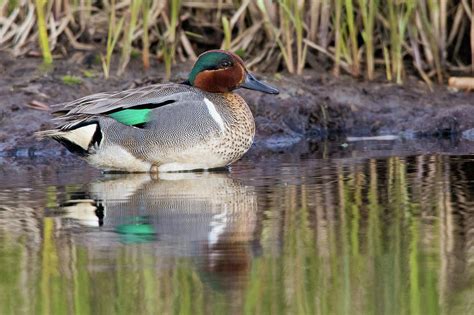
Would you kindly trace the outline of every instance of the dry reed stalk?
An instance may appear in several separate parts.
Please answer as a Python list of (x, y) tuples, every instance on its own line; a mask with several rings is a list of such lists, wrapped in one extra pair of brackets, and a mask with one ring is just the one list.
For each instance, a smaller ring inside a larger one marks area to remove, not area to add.
[(278, 33), (274, 25), (274, 16), (272, 19), (272, 7), (268, 4), (266, 4), (264, 0), (258, 0), (256, 6), (257, 4), (257, 10), (254, 9), (254, 3), (250, 4), (249, 7), (249, 11), (254, 12), (254, 14), (256, 14), (258, 9), (258, 11), (263, 17), (264, 28), (265, 34), (269, 41), (270, 40), (275, 40), (276, 42), (276, 38)]
[(65, 27), (64, 32), (69, 42), (74, 49), (79, 50), (94, 50), (95, 48), (93, 45), (87, 44), (82, 43), (78, 42), (73, 33), (69, 27)]
[(446, 64), (447, 54), (447, 31), (448, 5), (448, 1), (446, 0), (440, 0), (440, 35), (439, 40), (440, 44), (439, 44), (441, 52), (441, 58), (443, 66)]
[(233, 40), (231, 44), (231, 50), (235, 51), (241, 49), (239, 50), (247, 51), (249, 47), (250, 44), (262, 26), (263, 22), (259, 22), (255, 24), (252, 27), (247, 29)]
[(143, 27), (142, 40), (142, 58), (143, 66), (145, 70), (148, 70), (150, 66), (150, 53), (149, 30), (149, 19), (151, 3), (150, 0), (142, 0)]
[[(321, 7), (321, 20), (319, 28), (319, 45), (325, 49), (327, 49), (329, 44), (330, 17), (332, 16), (331, 11), (331, 1), (329, 0), (322, 0)], [(340, 23), (336, 23), (336, 25), (338, 24)]]
[(342, 45), (341, 24), (342, 4), (342, 0), (336, 0), (335, 3), (335, 57), (333, 70), (333, 74), (337, 77), (340, 73), (340, 67), (341, 55)]
[(455, 12), (450, 32), (447, 41), (447, 46), (449, 46), (452, 44), (459, 34), (460, 27), (463, 21), (464, 15), (464, 10), (462, 6), (462, 4), (459, 4), (456, 9), (456, 14)]
[[(219, 10), (217, 9), (225, 10), (229, 10), (234, 8), (234, 5), (230, 2), (222, 3), (222, 0), (218, 0), (213, 2), (207, 1), (182, 1), (181, 7), (185, 8), (196, 9), (202, 9)], [(171, 0), (169, 1), (173, 1), (175, 0)]]
[(230, 20), (230, 26), (232, 30), (240, 18), (240, 17), (244, 15), (245, 11), (250, 3), (252, 1), (250, 0), (244, 0), (240, 6), (238, 8)]
[[(453, 54), (454, 56), (458, 56), (460, 51), (460, 48), (463, 42), (464, 37), (468, 31), (468, 24), (470, 24), (470, 20), (468, 22), (466, 18), (463, 18), (461, 21), (459, 32), (457, 33), (455, 37), (455, 41), (453, 45)], [(455, 61), (459, 62), (459, 59)], [(463, 17), (465, 17), (465, 16), (463, 13)]]
[(23, 48), (26, 44), (36, 21), (35, 18), (35, 8), (33, 4), (29, 4), (27, 10), (28, 11), (27, 16), (23, 22), (16, 28), (16, 33), (13, 39), (13, 51), (14, 55), (21, 55)]
[(392, 81), (392, 67), (390, 62), (391, 58), (390, 53), (386, 46), (385, 41), (382, 42), (383, 46), (382, 48), (383, 52), (384, 62), (385, 67), (386, 77), (388, 81)]
[(185, 33), (186, 32), (181, 32), (180, 34), (180, 38), (181, 44), (184, 50), (190, 59), (193, 61), (197, 59), (197, 56), (193, 48), (191, 43)]
[(470, 14), (469, 14), (471, 22), (470, 34), (470, 38), (471, 56), (471, 72), (474, 72), (474, 25), (473, 21), (474, 13), (474, 1), (472, 2), (471, 3), (471, 7)]
[[(335, 55), (323, 48), (323, 47), (312, 42), (307, 39), (304, 40), (308, 47), (312, 48), (321, 53), (325, 56), (328, 57), (335, 62), (336, 57), (335, 56)], [(350, 65), (345, 62), (341, 60), (339, 60), (339, 64), (340, 68), (344, 69), (347, 73), (351, 73), (351, 69)]]
[(413, 54), (414, 61), (413, 62), (416, 69), (429, 88), (432, 89), (432, 83), (429, 77), (423, 69), (423, 65), (422, 58), (417, 39), (417, 29), (413, 28), (408, 31), (410, 43)]
[(317, 42), (317, 37), (319, 25), (319, 20), (321, 4), (321, 0), (312, 0), (314, 1), (310, 1), (310, 5), (309, 22), (308, 39), (313, 42)]

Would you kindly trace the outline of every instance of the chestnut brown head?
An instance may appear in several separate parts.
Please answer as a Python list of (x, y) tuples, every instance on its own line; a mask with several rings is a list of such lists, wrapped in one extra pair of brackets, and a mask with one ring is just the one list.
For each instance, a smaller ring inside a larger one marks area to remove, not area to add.
[(210, 50), (200, 55), (195, 63), (193, 68), (189, 75), (188, 80), (191, 85), (205, 91), (215, 93), (226, 93), (238, 88), (245, 88), (272, 94), (278, 94), (279, 92), (276, 88), (257, 80), (253, 75), (248, 72), (241, 58), (235, 54), (224, 50)]

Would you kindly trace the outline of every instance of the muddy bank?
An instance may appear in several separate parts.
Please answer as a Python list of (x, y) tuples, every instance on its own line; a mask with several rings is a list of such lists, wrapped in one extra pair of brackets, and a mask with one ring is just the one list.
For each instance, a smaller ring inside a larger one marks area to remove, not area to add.
[[(286, 149), (303, 140), (317, 146), (321, 140), (336, 138), (344, 140), (348, 136), (396, 135), (404, 139), (427, 137), (474, 140), (474, 93), (452, 92), (443, 87), (436, 87), (434, 92), (430, 92), (423, 84), (414, 79), (404, 87), (391, 84), (362, 82), (349, 77), (337, 78), (314, 72), (306, 72), (302, 77), (292, 77), (287, 75), (267, 76), (266, 80), (279, 87), (281, 93), (277, 97), (246, 90), (239, 91), (252, 108), (257, 125), (256, 147), (258, 151)], [(48, 111), (38, 109), (37, 103), (52, 104), (72, 100), (85, 95), (102, 91), (126, 89), (152, 83), (164, 82), (164, 68), (159, 64), (154, 64), (148, 72), (144, 73), (139, 60), (134, 60), (123, 77), (104, 80), (100, 66), (93, 62), (94, 56), (83, 56), (75, 61), (57, 60), (53, 68), (46, 71), (41, 67), (41, 60), (34, 58), (15, 58), (0, 52), (0, 154), (20, 156), (68, 156), (60, 145), (48, 140), (38, 141), (32, 136), (35, 131), (52, 127)], [(174, 68), (172, 80), (178, 82), (185, 79), (192, 64), (182, 64)], [(66, 74), (78, 77), (80, 81), (67, 79)]]

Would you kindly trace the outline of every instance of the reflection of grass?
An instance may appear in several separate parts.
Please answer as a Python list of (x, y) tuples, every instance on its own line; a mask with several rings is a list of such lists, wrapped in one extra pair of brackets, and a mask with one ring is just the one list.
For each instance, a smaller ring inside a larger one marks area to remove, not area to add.
[(91, 289), (90, 284), (89, 277), (86, 266), (89, 259), (87, 251), (83, 248), (77, 248), (74, 256), (75, 259), (72, 264), (73, 276), (74, 307), (75, 314), (91, 314), (91, 305), (86, 297), (88, 296)]
[[(470, 305), (469, 282), (460, 294), (451, 287), (440, 289), (457, 267), (447, 258), (449, 246), (443, 238), (452, 233), (439, 218), (453, 189), (461, 189), (459, 195), (466, 194), (461, 182), (455, 187), (445, 180), (449, 175), (442, 157), (433, 157), (428, 166), (423, 160), (412, 163), (400, 158), (373, 160), (355, 165), (342, 164), (325, 175), (326, 168), (318, 168), (312, 176), (298, 178), (302, 183), (264, 187), (265, 209), (261, 208), (261, 228), (256, 231), (264, 253), (251, 257), (251, 268), (238, 279), (249, 279), (243, 286), (227, 290), (220, 286), (213, 287), (203, 276), (208, 266), (200, 259), (209, 253), (200, 252), (198, 264), (194, 259), (156, 254), (161, 248), (155, 243), (126, 244), (102, 254), (63, 232), (58, 218), (46, 218), (40, 221), (41, 230), (39, 250), (21, 240), (16, 242), (0, 234), (0, 275), (3, 280), (0, 287), (9, 290), (0, 297), (0, 314), (8, 314), (13, 306), (33, 300), (38, 312), (67, 312), (71, 310), (78, 313), (168, 314), (172, 313), (189, 314), (231, 313), (260, 314), (438, 314), (446, 310), (445, 300), (455, 301), (455, 308)], [(43, 201), (51, 207), (57, 202), (55, 189), (49, 188)], [(41, 262), (31, 271), (23, 266), (36, 257)], [(408, 169), (420, 162), (419, 172)], [(472, 273), (472, 267), (464, 265), (467, 274)], [(226, 249), (232, 250), (236, 245), (231, 243)], [(72, 186), (65, 191), (72, 193)]]
[(63, 298), (59, 292), (65, 291), (68, 286), (67, 279), (61, 275), (58, 249), (54, 235), (54, 218), (43, 218), (43, 240), (41, 256), (41, 271), (39, 287), (40, 285), (40, 298), (36, 300), (40, 306), (41, 314), (66, 314), (68, 309), (67, 300)]
[[(436, 280), (437, 269), (433, 267), (430, 253), (419, 251), (427, 246), (421, 243), (422, 237), (421, 220), (417, 206), (409, 192), (404, 161), (392, 158), (388, 163), (387, 174), (380, 174), (377, 160), (370, 161), (367, 170), (367, 178), (361, 170), (351, 170), (349, 174), (341, 175), (338, 180), (340, 209), (328, 209), (326, 221), (318, 224), (318, 231), (312, 228), (307, 205), (309, 194), (301, 186), (301, 208), (297, 208), (299, 202), (294, 196), (294, 186), (287, 189), (285, 213), (282, 217), (284, 227), (282, 256), (269, 258), (263, 257), (257, 259), (251, 274), (246, 306), (246, 314), (265, 314), (277, 309), (282, 313), (341, 314), (347, 313), (356, 314), (439, 314)], [(329, 242), (327, 248), (319, 248), (314, 241), (315, 233)], [(256, 301), (272, 301), (269, 306)], [(330, 216), (338, 216), (337, 222), (332, 222)], [(320, 196), (318, 201), (330, 197)], [(266, 290), (262, 281), (269, 284)]]
[(25, 255), (27, 254), (24, 249), (24, 241), (18, 242), (11, 238), (0, 235), (0, 292), (3, 292), (0, 296), (0, 314), (13, 314), (18, 305), (26, 305), (27, 303), (24, 292), (22, 292), (21, 282), (24, 271), (22, 270), (23, 266), (17, 262), (25, 261)]

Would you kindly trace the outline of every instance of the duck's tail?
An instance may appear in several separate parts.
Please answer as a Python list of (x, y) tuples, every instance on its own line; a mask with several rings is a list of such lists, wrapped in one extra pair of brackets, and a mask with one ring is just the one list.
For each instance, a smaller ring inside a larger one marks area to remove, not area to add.
[(102, 138), (102, 133), (98, 122), (94, 121), (87, 121), (89, 122), (84, 122), (70, 126), (64, 127), (57, 129), (41, 131), (34, 133), (39, 138), (51, 138), (57, 141), (66, 147), (71, 152), (83, 156), (90, 154), (90, 149), (94, 144), (100, 145)]

